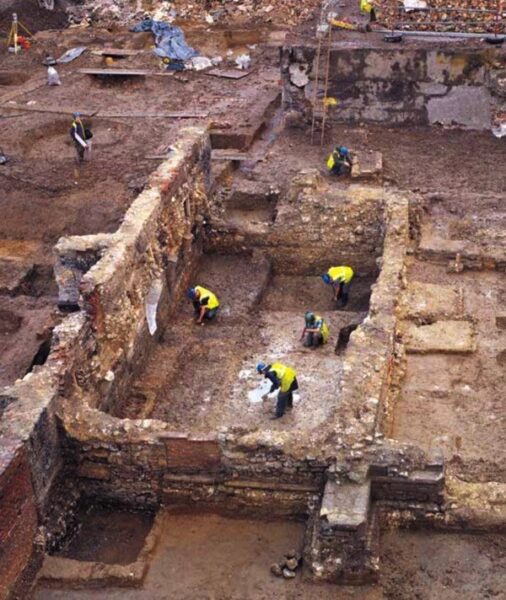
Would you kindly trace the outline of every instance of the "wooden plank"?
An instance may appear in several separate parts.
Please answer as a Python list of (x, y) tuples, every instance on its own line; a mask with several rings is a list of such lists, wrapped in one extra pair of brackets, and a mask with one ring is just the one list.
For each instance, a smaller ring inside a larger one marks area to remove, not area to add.
[(96, 51), (97, 55), (105, 56), (118, 57), (122, 57), (135, 56), (141, 53), (143, 50), (139, 50), (116, 48), (104, 48), (104, 49)]
[(147, 113), (143, 112), (137, 113), (120, 113), (99, 111), (98, 116), (104, 118), (177, 118), (183, 119), (200, 118), (204, 118), (208, 117), (209, 113), (208, 111), (202, 111), (186, 112), (182, 111), (178, 112), (154, 113)]
[(252, 158), (252, 156), (246, 153), (231, 149), (215, 149), (217, 150), (212, 150), (211, 157), (216, 160), (233, 160), (242, 161), (247, 160)]
[(204, 72), (204, 74), (218, 77), (237, 80), (237, 79), (241, 79), (251, 74), (252, 70), (249, 71), (237, 69), (222, 69), (216, 68)]
[[(84, 116), (95, 116), (98, 118), (160, 118), (189, 119), (194, 118), (196, 119), (207, 118), (209, 114), (207, 111), (183, 112), (147, 113), (110, 112), (97, 110), (89, 111), (80, 108), (79, 112)], [(18, 111), (22, 111), (70, 115), (74, 113), (76, 109), (64, 108), (52, 108), (21, 105), (3, 104), (1, 108)]]
[(76, 71), (81, 74), (85, 74), (95, 76), (117, 76), (130, 77), (151, 75), (153, 73), (147, 70), (119, 69), (95, 69), (83, 68)]

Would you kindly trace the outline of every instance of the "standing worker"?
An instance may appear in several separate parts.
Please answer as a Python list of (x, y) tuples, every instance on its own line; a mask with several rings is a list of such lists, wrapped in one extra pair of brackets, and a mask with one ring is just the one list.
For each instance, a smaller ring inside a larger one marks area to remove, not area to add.
[(347, 305), (349, 297), (349, 291), (354, 274), (353, 269), (348, 266), (336, 266), (331, 268), (321, 277), (325, 284), (332, 285), (333, 289), (333, 299), (336, 303), (340, 298), (343, 308)]
[(344, 175), (351, 172), (352, 164), (352, 160), (350, 152), (348, 148), (344, 146), (337, 146), (328, 157), (326, 165), (330, 173), (336, 176)]
[[(284, 415), (285, 411), (293, 409), (293, 392), (298, 389), (298, 384), (295, 370), (280, 363), (273, 363), (271, 366), (261, 362), (256, 365), (257, 372), (264, 375), (272, 384), (269, 394), (279, 389), (277, 400), (275, 415), (270, 418), (275, 419), (281, 418)], [(262, 398), (265, 400), (267, 395)]]
[(213, 292), (201, 286), (198, 285), (189, 289), (187, 293), (188, 298), (192, 301), (198, 324), (204, 324), (204, 319), (211, 320), (215, 317), (220, 305), (218, 298)]
[(92, 133), (90, 129), (85, 128), (81, 117), (81, 113), (77, 112), (73, 114), (73, 122), (70, 131), (70, 135), (73, 141), (77, 155), (77, 159), (79, 163), (83, 162), (86, 153), (87, 158), (89, 158), (90, 154)]
[[(360, 10), (361, 12), (369, 15), (369, 24), (375, 22), (376, 18), (375, 9), (371, 0), (360, 0)], [(368, 29), (370, 30), (370, 26)]]
[(304, 314), (305, 321), (305, 325), (300, 339), (305, 341), (303, 343), (304, 347), (310, 347), (315, 348), (326, 343), (327, 343), (329, 335), (329, 329), (324, 319), (320, 316), (319, 316), (309, 311)]

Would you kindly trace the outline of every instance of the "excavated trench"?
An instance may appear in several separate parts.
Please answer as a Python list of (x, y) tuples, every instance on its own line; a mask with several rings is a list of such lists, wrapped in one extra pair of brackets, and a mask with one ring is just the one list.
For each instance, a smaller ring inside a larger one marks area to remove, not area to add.
[[(284, 267), (284, 258), (277, 255), (275, 248), (261, 249), (257, 240), (275, 227), (278, 207), (287, 204), (287, 198), (278, 194), (237, 190), (232, 183), (232, 193), (225, 193), (220, 216), (227, 230), (251, 240), (225, 246), (226, 253), (205, 253), (196, 266), (190, 281), (215, 291), (222, 303), (216, 321), (201, 327), (195, 324), (191, 303), (185, 299), (180, 300), (168, 320), (159, 324), (163, 333), (160, 341), (147, 359), (144, 368), (132, 379), (128, 394), (120, 394), (110, 413), (117, 417), (161, 419), (180, 431), (208, 434), (237, 425), (248, 428), (310, 429), (324, 423), (339, 402), (337, 391), (343, 355), (336, 355), (335, 349), (340, 330), (361, 323), (368, 311), (371, 287), (376, 278), (376, 272), (349, 253), (346, 260), (358, 273), (352, 284), (349, 304), (344, 309), (332, 301), (332, 292), (321, 280), (322, 260), (308, 261), (304, 245), (290, 247), (290, 266)], [(257, 391), (261, 380), (255, 373), (255, 364), (262, 360), (268, 362), (280, 361), (293, 366), (298, 372), (300, 390), (295, 396), (295, 410), (279, 424), (268, 420), (271, 404), (260, 403)], [(329, 344), (317, 350), (303, 348), (299, 338), (304, 323), (303, 314), (309, 310), (321, 313), (328, 322), (331, 333)], [(219, 234), (211, 239), (215, 249), (221, 245)], [(341, 258), (337, 252), (328, 265), (337, 264)], [(311, 249), (317, 253), (319, 244), (317, 240)], [(224, 197), (219, 189), (216, 197)], [(274, 182), (267, 187), (274, 189)]]

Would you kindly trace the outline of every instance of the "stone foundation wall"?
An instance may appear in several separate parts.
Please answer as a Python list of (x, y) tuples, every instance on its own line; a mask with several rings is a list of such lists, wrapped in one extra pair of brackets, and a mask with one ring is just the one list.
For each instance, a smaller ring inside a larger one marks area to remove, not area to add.
[[(210, 181), (210, 147), (207, 131), (189, 127), (174, 145), (174, 154), (153, 173), (146, 188), (130, 207), (119, 230), (115, 234), (68, 238), (60, 241), (56, 248), (57, 264), (55, 270), (59, 286), (61, 306), (80, 310), (66, 317), (53, 333), (50, 353), (46, 363), (0, 393), (0, 405), (3, 409), (0, 422), (0, 599), (24, 597), (52, 532), (45, 528), (65, 530), (65, 524), (55, 522), (66, 515), (51, 515), (51, 507), (62, 470), (65, 452), (61, 445), (62, 433), (57, 415), (62, 397), (81, 398), (87, 392), (88, 403), (106, 408), (129, 382), (128, 374), (139, 364), (153, 339), (146, 325), (146, 300), (158, 300), (158, 318), (173, 306), (170, 299), (179, 297), (186, 284), (193, 264), (201, 251), (200, 231), (201, 215), (206, 212), (207, 192)], [(191, 461), (190, 455), (179, 448), (181, 460)], [(153, 281), (160, 282), (158, 293), (153, 295)]]
[(292, 180), (288, 192), (281, 197), (276, 206), (276, 217), (274, 223), (263, 230), (254, 232), (230, 227), (215, 214), (212, 220), (214, 232), (206, 241), (206, 248), (215, 252), (233, 253), (243, 248), (258, 250), (267, 255), (271, 261), (274, 272), (295, 275), (312, 275), (325, 271), (332, 263), (353, 264), (356, 271), (363, 275), (377, 275), (377, 258), (381, 255), (384, 231), (384, 198), (380, 188), (354, 185), (345, 190), (337, 188), (315, 170), (307, 170)]
[(182, 131), (171, 156), (151, 175), (147, 187), (132, 204), (117, 232), (108, 236), (103, 235), (66, 238), (60, 240), (56, 248), (57, 258), (56, 272), (60, 293), (60, 303), (78, 303), (85, 312), (92, 335), (92, 347), (83, 362), (81, 380), (89, 402), (105, 411), (113, 410), (116, 400), (128, 388), (131, 376), (142, 367), (144, 357), (148, 355), (160, 331), (159, 324), (155, 332), (150, 333), (147, 321), (147, 312), (151, 306), (156, 323), (164, 322), (175, 307), (188, 283), (202, 250), (202, 224), (208, 211), (208, 191), (210, 183), (210, 148), (208, 134), (203, 129), (189, 128)]
[[(433, 124), (458, 125), (474, 129), (490, 129), (495, 112), (504, 110), (504, 96), (497, 91), (495, 84), (496, 74), (506, 63), (506, 53), (502, 50), (484, 48), (482, 44), (464, 50), (460, 47), (440, 49), (419, 45), (395, 49), (377, 47), (365, 48), (343, 47), (336, 43), (331, 51), (328, 96), (338, 99), (338, 106), (329, 110), (329, 118), (337, 121), (424, 125)], [(310, 115), (316, 76), (316, 47), (296, 45), (282, 50), (283, 103), (285, 108)], [(323, 98), (323, 82), (325, 77), (326, 55), (322, 52), (318, 90), (320, 102)]]

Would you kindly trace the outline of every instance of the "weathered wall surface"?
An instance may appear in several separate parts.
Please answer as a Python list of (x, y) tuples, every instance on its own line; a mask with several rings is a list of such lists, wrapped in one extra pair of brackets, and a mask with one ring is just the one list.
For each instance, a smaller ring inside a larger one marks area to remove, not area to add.
[(208, 201), (207, 191), (210, 183), (210, 150), (209, 139), (204, 129), (190, 128), (183, 131), (174, 146), (173, 155), (152, 174), (147, 187), (131, 205), (118, 231), (108, 236), (98, 235), (62, 239), (56, 247), (57, 259), (56, 273), (62, 304), (80, 304), (86, 313), (93, 336), (92, 346), (80, 377), (90, 402), (107, 411), (114, 406), (115, 400), (129, 385), (129, 376), (141, 367), (144, 357), (149, 353), (156, 338), (149, 331), (146, 315), (151, 308), (155, 320), (159, 323), (165, 320), (188, 283), (194, 266), (201, 253), (202, 239), (201, 228)]
[[(217, 235), (207, 239), (206, 246), (210, 251), (232, 253), (242, 248), (258, 248), (270, 258), (274, 271), (286, 274), (307, 275), (322, 272), (337, 260), (345, 264), (352, 264), (361, 275), (377, 275), (376, 259), (381, 255), (384, 230), (384, 200), (381, 188), (353, 185), (345, 190), (337, 188), (315, 170), (308, 170), (292, 180), (288, 193), (279, 200), (276, 206), (276, 218), (272, 224), (254, 232), (229, 226), (217, 215), (213, 215), (212, 223)], [(245, 196), (245, 204), (251, 201)]]
[[(331, 50), (328, 96), (336, 98), (340, 104), (329, 112), (330, 119), (357, 122), (367, 121), (394, 124), (406, 123), (421, 125), (441, 123), (447, 125), (458, 125), (474, 129), (490, 129), (493, 113), (504, 107), (504, 100), (494, 87), (495, 75), (505, 65), (506, 55), (503, 51), (482, 47), (448, 50), (423, 47), (406, 47), (401, 49), (373, 48), (344, 48), (337, 45)], [(284, 49), (282, 55), (282, 74), (284, 82), (284, 107), (310, 114), (316, 76), (316, 49), (301, 46)], [(322, 54), (318, 90), (320, 103), (323, 97), (324, 66), (327, 58)]]
[[(114, 385), (115, 378), (124, 386), (128, 385), (128, 374), (142, 358), (140, 349), (148, 351), (152, 339), (146, 324), (146, 300), (160, 300), (159, 306), (170, 307), (171, 302), (163, 302), (164, 296), (177, 296), (184, 287), (194, 260), (200, 253), (199, 232), (199, 216), (204, 210), (209, 183), (210, 151), (209, 139), (205, 129), (184, 129), (181, 137), (174, 145), (174, 154), (156, 170), (150, 179), (146, 190), (134, 201), (116, 234), (62, 240), (56, 249), (57, 259), (56, 273), (60, 289), (60, 303), (67, 307), (85, 309), (66, 317), (54, 331), (50, 354), (45, 364), (0, 393), (1, 418), (0, 423), (0, 598), (24, 596), (43, 553), (49, 535), (44, 526), (53, 527), (51, 511), (54, 484), (61, 472), (63, 455), (57, 410), (62, 395), (74, 393), (78, 396), (88, 390), (91, 404), (104, 400), (105, 406), (122, 388)], [(160, 281), (159, 294), (153, 294), (153, 281)], [(191, 462), (191, 457), (180, 451), (183, 461)], [(64, 533), (65, 523), (57, 523), (57, 527)]]

